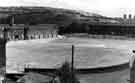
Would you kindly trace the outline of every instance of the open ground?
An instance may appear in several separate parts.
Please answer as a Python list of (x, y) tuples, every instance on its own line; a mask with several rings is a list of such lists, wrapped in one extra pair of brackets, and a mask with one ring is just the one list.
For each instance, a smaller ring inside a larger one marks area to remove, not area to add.
[[(105, 67), (126, 63), (128, 63), (130, 55), (132, 55), (132, 50), (134, 49), (135, 45), (135, 41), (133, 40), (125, 40), (97, 39), (82, 38), (78, 38), (70, 37), (72, 38), (59, 39), (53, 40), (46, 42), (46, 40), (34, 41), (29, 40), (27, 41), (12, 41), (8, 43), (7, 44), (7, 71), (10, 72), (18, 72), (25, 66), (33, 67), (50, 68), (56, 68), (60, 67), (62, 62), (67, 61), (71, 62), (71, 45), (75, 45), (75, 67), (78, 68), (88, 68)], [(127, 67), (126, 69), (117, 71), (92, 74), (90, 73), (82, 75), (82, 74), (77, 75), (79, 79), (83, 81), (83, 83), (127, 83), (129, 78), (129, 70)]]

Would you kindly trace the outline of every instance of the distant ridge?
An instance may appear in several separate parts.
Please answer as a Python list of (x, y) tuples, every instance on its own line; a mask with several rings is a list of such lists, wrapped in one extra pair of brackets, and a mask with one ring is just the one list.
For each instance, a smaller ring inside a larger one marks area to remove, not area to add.
[(101, 16), (101, 15), (93, 13), (87, 12), (80, 10), (73, 10), (61, 8), (57, 8), (47, 7), (29, 7), (25, 6), (27, 7), (23, 6), (25, 7), (21, 6), (19, 7), (0, 7), (0, 12), (3, 13), (10, 13), (8, 14), (17, 13), (15, 14), (20, 13), (31, 13), (31, 12), (35, 13), (38, 12), (36, 13), (46, 12), (47, 10), (51, 11), (55, 11), (57, 13), (64, 12), (68, 13), (77, 14), (88, 15), (89, 16), (94, 15)]
[(73, 22), (95, 22), (99, 21), (100, 18), (111, 19), (109, 18), (108, 18), (99, 14), (88, 12), (87, 12), (80, 10), (72, 10), (59, 8), (43, 7), (0, 7), (0, 24), (5, 24), (9, 23), (11, 19), (10, 17), (13, 16), (15, 20), (15, 24), (47, 24), (45, 23), (50, 24), (61, 24), (59, 25), (71, 24)]

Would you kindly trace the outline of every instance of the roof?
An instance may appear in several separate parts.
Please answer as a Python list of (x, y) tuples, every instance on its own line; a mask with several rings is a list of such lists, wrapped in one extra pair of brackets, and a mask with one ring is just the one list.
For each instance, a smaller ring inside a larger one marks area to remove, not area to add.
[(41, 29), (57, 29), (57, 25), (55, 24), (41, 24), (35, 25), (31, 25), (17, 24), (12, 25), (14, 26), (4, 25), (0, 24), (0, 27), (4, 27), (12, 29), (24, 29), (24, 27), (28, 27), (30, 29), (38, 29), (36, 30)]
[(43, 75), (38, 73), (32, 72), (30, 72), (28, 73), (18, 80), (17, 81), (17, 82), (21, 82), (25, 80), (30, 80), (36, 82), (49, 82), (53, 80), (53, 77), (48, 75)]
[(135, 27), (135, 24), (131, 24), (119, 23), (89, 23), (89, 25), (96, 26), (111, 26), (120, 27), (118, 26), (125, 27)]
[(32, 25), (28, 26), (30, 30), (31, 29), (56, 29), (57, 27), (57, 25), (53, 24), (41, 24), (39, 25)]

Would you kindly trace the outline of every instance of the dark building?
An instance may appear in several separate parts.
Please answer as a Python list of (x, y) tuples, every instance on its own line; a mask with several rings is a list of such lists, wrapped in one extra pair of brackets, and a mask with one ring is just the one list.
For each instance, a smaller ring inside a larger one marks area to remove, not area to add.
[(94, 34), (105, 35), (109, 35), (124, 36), (131, 37), (135, 37), (135, 27), (134, 29), (135, 25), (135, 24), (105, 24), (99, 23), (101, 24), (89, 24), (89, 34)]

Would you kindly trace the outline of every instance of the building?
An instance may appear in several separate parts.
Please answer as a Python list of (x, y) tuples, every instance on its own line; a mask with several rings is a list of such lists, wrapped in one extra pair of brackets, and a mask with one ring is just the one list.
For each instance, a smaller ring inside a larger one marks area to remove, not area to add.
[(57, 37), (58, 33), (57, 30), (58, 32), (57, 26), (55, 25), (39, 25), (35, 26), (29, 26), (28, 29), (29, 27), (28, 34), (28, 38), (31, 39), (40, 39), (49, 38), (53, 38)]
[[(20, 25), (15, 25), (11, 26), (7, 25), (0, 25), (0, 37), (3, 38), (5, 33), (7, 34), (5, 35), (8, 40), (22, 40), (26, 38), (27, 36), (27, 39), (42, 39), (49, 38), (53, 38), (57, 37), (58, 33), (58, 29), (57, 25), (53, 24), (46, 24), (32, 25), (27, 26), (22, 24), (18, 24)], [(5, 29), (7, 30), (4, 30)]]

